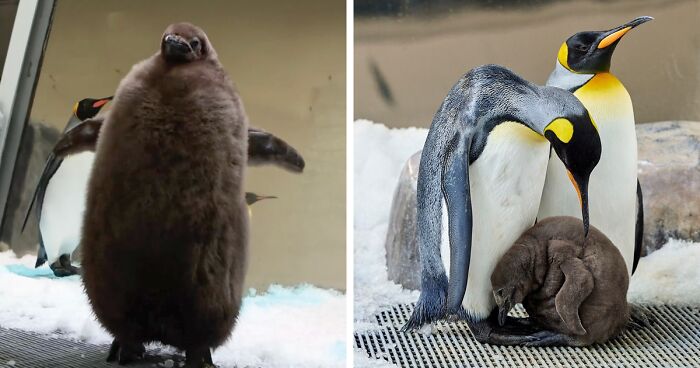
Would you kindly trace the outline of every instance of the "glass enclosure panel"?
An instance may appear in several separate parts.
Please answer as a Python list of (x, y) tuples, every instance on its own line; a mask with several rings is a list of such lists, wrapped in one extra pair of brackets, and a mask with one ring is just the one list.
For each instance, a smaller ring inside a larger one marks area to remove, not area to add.
[(15, 16), (17, 11), (19, 0), (0, 0), (0, 79), (2, 79), (2, 74), (10, 40), (11, 33), (14, 23)]
[[(559, 46), (570, 36), (579, 31), (609, 29), (645, 14), (656, 19), (631, 31), (618, 46), (612, 61), (612, 70), (626, 86), (633, 99), (636, 120), (640, 123), (667, 120), (687, 120), (700, 121), (700, 92), (698, 88), (700, 54), (698, 46), (700, 31), (696, 20), (700, 10), (700, 2), (694, 0), (682, 1), (655, 0), (583, 1), (433, 1), (403, 0), (375, 2), (368, 0), (356, 0), (356, 11), (354, 61), (355, 118), (365, 118), (391, 126), (412, 126), (427, 127), (450, 87), (468, 70), (482, 64), (493, 63), (507, 66), (530, 81), (543, 84), (554, 67)], [(666, 98), (669, 91), (673, 91), (673, 99)]]
[(247, 2), (209, 1), (202, 7), (199, 2), (166, 0), (152, 1), (105, 1), (59, 0), (56, 5), (53, 22), (29, 123), (24, 135), (1, 238), (20, 254), (35, 253), (37, 248), (37, 226), (33, 218), (24, 232), (20, 233), (21, 221), (49, 151), (67, 122), (74, 102), (86, 97), (102, 97), (112, 95), (120, 81), (134, 64), (157, 51), (162, 33), (168, 24), (185, 20), (200, 26), (206, 31), (224, 66), (239, 89), (252, 125), (265, 129), (286, 140), (302, 153), (306, 161), (306, 171), (299, 176), (272, 167), (250, 168), (245, 189), (259, 194), (274, 195), (277, 199), (263, 201), (252, 206), (250, 257), (248, 286), (264, 288), (271, 283), (291, 285), (305, 283), (340, 289), (345, 289), (345, 44), (345, 1), (305, 0), (292, 2), (266, 1)]

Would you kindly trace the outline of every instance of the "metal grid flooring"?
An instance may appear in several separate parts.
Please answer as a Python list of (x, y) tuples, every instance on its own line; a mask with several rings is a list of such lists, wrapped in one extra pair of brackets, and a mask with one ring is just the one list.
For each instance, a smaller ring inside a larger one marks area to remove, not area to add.
[[(700, 308), (657, 306), (648, 308), (655, 320), (652, 326), (634, 331), (627, 331), (619, 337), (604, 344), (584, 348), (562, 347), (538, 348), (498, 346), (478, 343), (472, 336), (465, 322), (437, 323), (433, 328), (432, 334), (423, 334), (419, 332), (401, 333), (401, 328), (412, 312), (413, 305), (398, 305), (375, 316), (379, 329), (355, 334), (354, 346), (366, 352), (369, 357), (385, 360), (402, 367), (579, 367), (700, 367)], [(525, 313), (520, 309), (519, 314)]]
[[(4, 329), (0, 328), (0, 367), (25, 368), (113, 368), (120, 367), (117, 363), (109, 363), (105, 361), (109, 349), (109, 345), (93, 345), (55, 337), (51, 337), (23, 331)], [(149, 367), (168, 367), (177, 368), (184, 365), (184, 357), (177, 355), (173, 356), (160, 354), (156, 356), (151, 349), (144, 360), (138, 363), (129, 364), (128, 367), (138, 368)]]

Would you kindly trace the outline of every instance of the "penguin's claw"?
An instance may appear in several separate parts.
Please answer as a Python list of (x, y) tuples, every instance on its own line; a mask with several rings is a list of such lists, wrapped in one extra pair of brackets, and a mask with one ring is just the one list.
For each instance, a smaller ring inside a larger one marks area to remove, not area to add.
[(571, 337), (563, 334), (545, 330), (544, 330), (530, 336), (531, 338), (530, 340), (523, 343), (523, 346), (533, 347), (556, 346), (562, 346), (571, 345)]
[(628, 323), (628, 327), (634, 330), (643, 328), (651, 326), (655, 321), (654, 317), (645, 307), (638, 305), (630, 305), (630, 318)]

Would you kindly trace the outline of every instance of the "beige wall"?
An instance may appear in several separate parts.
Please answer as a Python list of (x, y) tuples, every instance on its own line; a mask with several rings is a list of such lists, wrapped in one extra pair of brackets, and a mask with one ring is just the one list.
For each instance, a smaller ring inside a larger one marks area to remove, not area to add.
[(261, 202), (253, 206), (250, 272), (248, 282), (249, 286), (265, 288), (269, 283), (296, 284), (304, 282), (341, 289), (345, 287), (345, 2), (341, 0), (263, 1), (117, 1), (58, 0), (51, 32), (31, 116), (32, 122), (41, 122), (62, 130), (75, 100), (87, 97), (100, 97), (113, 94), (117, 84), (133, 64), (156, 52), (161, 35), (168, 23), (188, 21), (203, 27), (218, 52), (221, 61), (239, 88), (252, 124), (273, 132), (299, 149), (306, 159), (307, 167), (303, 175), (293, 175), (275, 168), (254, 168), (249, 171), (246, 188), (259, 194), (276, 195), (279, 199)]
[[(544, 83), (553, 68), (558, 48), (568, 37), (579, 31), (609, 29), (641, 15), (650, 15), (657, 19), (630, 32), (618, 45), (612, 63), (612, 70), (623, 82), (631, 93), (638, 122), (678, 119), (700, 121), (700, 0), (636, 0), (598, 1), (584, 0), (580, 1), (552, 2), (542, 6), (492, 7), (487, 10), (475, 7), (458, 7), (449, 12), (393, 17), (359, 18), (355, 24), (355, 92), (355, 118), (366, 118), (394, 126), (428, 126), (435, 112), (452, 85), (468, 70), (481, 64), (494, 63), (507, 66), (527, 79), (537, 83)], [(369, 67), (371, 61), (378, 65), (393, 93), (396, 103), (392, 106), (382, 101)]]

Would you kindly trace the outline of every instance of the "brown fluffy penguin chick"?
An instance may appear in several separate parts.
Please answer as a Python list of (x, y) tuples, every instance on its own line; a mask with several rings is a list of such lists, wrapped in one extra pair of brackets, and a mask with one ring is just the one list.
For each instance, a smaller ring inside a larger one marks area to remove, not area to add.
[(545, 330), (534, 334), (535, 340), (524, 341), (525, 345), (545, 346), (556, 345), (586, 346), (595, 343), (602, 343), (619, 334), (628, 323), (629, 310), (626, 298), (629, 280), (624, 259), (611, 241), (597, 229), (592, 226), (585, 240), (582, 221), (572, 217), (551, 217), (541, 221), (524, 233), (505, 254), (498, 263), (491, 277), (494, 296), (499, 307), (499, 322), (503, 323), (508, 312), (518, 303), (522, 303), (534, 323)]
[(240, 309), (246, 264), (248, 236), (248, 216), (242, 187), (247, 159), (247, 120), (241, 100), (218, 60), (216, 53), (204, 32), (190, 23), (171, 24), (162, 36), (160, 52), (134, 66), (118, 87), (111, 112), (99, 136), (92, 175), (89, 183), (82, 240), (85, 289), (97, 318), (115, 338), (108, 359), (126, 363), (143, 355), (145, 342), (158, 341), (186, 351), (187, 365), (191, 367), (212, 366), (210, 349), (223, 344), (230, 335)]

